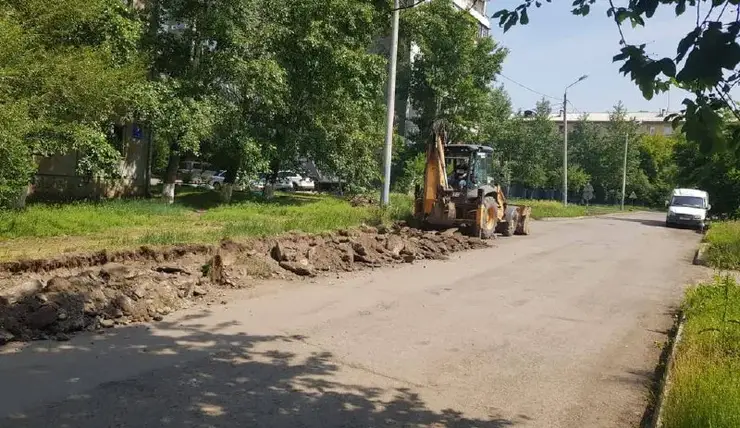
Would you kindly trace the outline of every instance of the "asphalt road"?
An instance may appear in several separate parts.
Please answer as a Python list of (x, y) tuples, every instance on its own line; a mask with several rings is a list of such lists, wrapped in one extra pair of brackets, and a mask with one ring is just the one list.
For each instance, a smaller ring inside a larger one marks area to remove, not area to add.
[(0, 350), (0, 427), (347, 427), (404, 426), (459, 427), (638, 427), (645, 411), (650, 384), (667, 328), (671, 327), (671, 310), (678, 304), (684, 284), (706, 274), (689, 263), (700, 236), (692, 231), (661, 228), (662, 214), (636, 214), (631, 216), (535, 223), (531, 237), (499, 238), (496, 248), (463, 253), (449, 261), (425, 263), (297, 284), (267, 283), (236, 296), (227, 306), (195, 309), (173, 315), (155, 326), (113, 329), (104, 335), (81, 335), (68, 342), (40, 343)]

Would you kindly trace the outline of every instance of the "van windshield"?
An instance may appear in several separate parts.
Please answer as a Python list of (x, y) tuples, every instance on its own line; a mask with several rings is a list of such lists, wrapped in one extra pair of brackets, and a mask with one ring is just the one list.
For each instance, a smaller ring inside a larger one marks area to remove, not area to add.
[(674, 196), (671, 202), (671, 206), (691, 207), (696, 208), (704, 208), (705, 206), (703, 197), (689, 196)]

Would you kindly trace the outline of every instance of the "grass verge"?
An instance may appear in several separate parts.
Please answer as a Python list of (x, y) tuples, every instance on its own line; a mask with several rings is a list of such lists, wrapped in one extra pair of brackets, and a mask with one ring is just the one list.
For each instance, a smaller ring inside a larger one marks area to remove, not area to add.
[(198, 189), (181, 189), (174, 205), (167, 206), (158, 200), (120, 200), (95, 203), (85, 202), (60, 205), (36, 204), (21, 212), (0, 211), (0, 261), (28, 258), (42, 258), (63, 253), (89, 252), (103, 249), (114, 250), (146, 245), (161, 245), (213, 243), (225, 238), (233, 239), (274, 235), (290, 231), (313, 233), (357, 226), (361, 224), (379, 224), (407, 218), (411, 211), (409, 198), (401, 195), (392, 195), (391, 206), (384, 210), (374, 206), (353, 207), (346, 201), (335, 197), (309, 194), (280, 194), (268, 201), (257, 195), (237, 192), (231, 205), (219, 205), (217, 193)]
[(712, 224), (705, 237), (705, 241), (710, 244), (706, 254), (706, 259), (709, 265), (716, 268), (725, 269), (740, 270), (740, 221), (727, 221)]
[[(601, 215), (620, 212), (619, 206), (599, 205), (593, 205), (589, 206), (575, 205), (571, 204), (566, 207), (561, 202), (546, 200), (515, 200), (510, 203), (517, 204), (528, 205), (532, 207), (532, 216), (534, 219), (553, 218), (560, 218), (579, 217)], [(626, 207), (626, 210), (631, 211), (636, 209), (632, 207)]]
[(664, 405), (663, 428), (692, 428), (697, 427), (732, 428), (740, 426), (740, 287), (732, 276), (718, 277), (712, 282), (688, 289), (683, 307), (686, 320), (682, 339), (678, 346), (671, 374), (668, 393)]

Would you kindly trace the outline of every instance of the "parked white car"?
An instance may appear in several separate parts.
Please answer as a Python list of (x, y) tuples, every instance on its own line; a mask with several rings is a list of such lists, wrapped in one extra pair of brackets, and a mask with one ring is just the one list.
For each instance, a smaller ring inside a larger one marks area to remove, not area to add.
[[(206, 185), (216, 190), (220, 190), (223, 185), (225, 181), (226, 170), (221, 170), (214, 173), (209, 176), (204, 176), (203, 178)], [(240, 176), (237, 176), (234, 185), (234, 190), (241, 191), (245, 186), (242, 181)]]
[(206, 183), (215, 189), (219, 190), (223, 184), (225, 179), (226, 170), (222, 170), (217, 172), (209, 177), (204, 177)]
[(708, 193), (705, 191), (694, 189), (676, 189), (673, 190), (671, 199), (668, 204), (668, 212), (666, 218), (666, 226), (688, 226), (700, 229), (706, 228), (708, 213), (711, 208)]
[(304, 177), (299, 174), (292, 171), (280, 171), (278, 174), (275, 186), (276, 190), (315, 190), (315, 183), (310, 177)]

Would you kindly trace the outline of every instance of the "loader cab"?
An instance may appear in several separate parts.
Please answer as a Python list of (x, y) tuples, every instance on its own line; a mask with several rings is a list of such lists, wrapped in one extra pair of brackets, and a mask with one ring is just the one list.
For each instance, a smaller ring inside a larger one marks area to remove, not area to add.
[(462, 144), (455, 144), (445, 146), (445, 157), (446, 169), (448, 176), (448, 185), (454, 190), (470, 192), (476, 192), (477, 189), (490, 184), (489, 180), (492, 170), (492, 157), (493, 149), (487, 146)]

